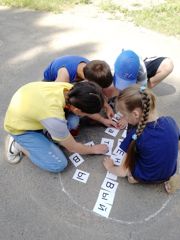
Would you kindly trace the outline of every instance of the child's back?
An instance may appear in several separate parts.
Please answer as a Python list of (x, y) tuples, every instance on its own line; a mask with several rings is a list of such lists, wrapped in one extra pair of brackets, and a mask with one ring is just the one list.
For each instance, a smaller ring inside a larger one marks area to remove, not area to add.
[[(174, 120), (170, 117), (160, 117), (156, 121), (147, 123), (145, 128), (140, 136), (136, 141), (136, 150), (137, 152), (135, 156), (136, 162), (134, 169), (132, 172), (133, 177), (139, 181), (148, 182), (155, 182), (164, 181), (168, 180), (171, 176), (175, 174), (177, 165), (178, 149), (178, 143), (179, 139), (178, 128)], [(135, 131), (131, 131), (128, 136), (121, 145), (121, 147), (126, 153), (130, 140), (132, 139), (132, 135)]]

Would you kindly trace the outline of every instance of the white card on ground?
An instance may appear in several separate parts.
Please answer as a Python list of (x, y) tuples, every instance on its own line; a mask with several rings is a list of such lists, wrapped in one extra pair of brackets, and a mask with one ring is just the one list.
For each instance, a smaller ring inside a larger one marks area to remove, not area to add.
[(83, 162), (84, 162), (84, 159), (77, 153), (75, 153), (70, 156), (69, 157), (69, 158), (76, 168), (78, 166)]
[(110, 192), (114, 192), (115, 193), (117, 189), (118, 185), (118, 182), (116, 182), (110, 179), (106, 178), (105, 178), (101, 186), (101, 188), (102, 188)]
[(102, 202), (98, 201), (97, 201), (93, 209), (93, 211), (102, 216), (108, 218), (109, 215), (112, 207), (112, 205), (106, 204)]
[(114, 140), (112, 139), (102, 138), (101, 143), (102, 144), (106, 144), (107, 145), (109, 150), (105, 155), (106, 155), (110, 156), (111, 154), (114, 142)]
[(100, 191), (98, 197), (97, 202), (99, 202), (107, 204), (113, 205), (115, 194), (115, 192), (109, 192), (103, 189), (100, 189)]
[(121, 143), (123, 140), (124, 139), (118, 139), (118, 142), (116, 147), (113, 152), (114, 155), (119, 155), (119, 150)]
[(114, 137), (116, 137), (119, 131), (120, 130), (113, 127), (110, 127), (106, 129), (105, 132), (106, 133)]
[(114, 165), (120, 166), (118, 165), (122, 165), (121, 164), (123, 157), (122, 155), (119, 156), (115, 155), (111, 155), (111, 156), (112, 161), (113, 159)]
[(122, 138), (126, 138), (127, 134), (127, 129), (125, 129), (122, 134)]
[(93, 141), (91, 141), (86, 143), (83, 145), (91, 146), (95, 145)]
[(86, 183), (88, 179), (90, 174), (87, 172), (77, 169), (76, 170), (73, 176), (73, 179), (81, 182)]
[(117, 120), (121, 120), (120, 119), (122, 116), (123, 115), (119, 112), (118, 112), (114, 114), (114, 116)]
[(117, 176), (113, 174), (108, 171), (107, 170), (106, 178), (112, 179), (113, 180), (117, 180)]
[[(120, 158), (122, 158), (124, 156), (125, 152), (119, 147), (120, 148), (116, 148), (113, 152), (113, 155), (115, 155)], [(115, 152), (115, 150), (116, 150), (116, 151)]]

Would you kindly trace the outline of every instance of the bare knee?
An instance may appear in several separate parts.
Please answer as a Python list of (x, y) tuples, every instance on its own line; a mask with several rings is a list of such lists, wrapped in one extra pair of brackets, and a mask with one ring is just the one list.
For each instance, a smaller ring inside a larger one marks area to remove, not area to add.
[(166, 75), (166, 76), (170, 74), (173, 70), (174, 66), (172, 59), (168, 58), (165, 58), (160, 65), (159, 70), (160, 71), (164, 72)]

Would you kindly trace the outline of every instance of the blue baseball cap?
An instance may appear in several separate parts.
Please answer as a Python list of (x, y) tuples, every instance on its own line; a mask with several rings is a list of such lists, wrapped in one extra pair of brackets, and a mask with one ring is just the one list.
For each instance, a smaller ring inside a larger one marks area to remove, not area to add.
[(133, 84), (136, 84), (137, 80), (137, 78), (140, 66), (140, 62), (139, 58), (137, 54), (131, 50), (123, 50), (119, 56), (117, 58), (114, 65), (114, 84), (117, 89), (122, 90), (129, 86)]

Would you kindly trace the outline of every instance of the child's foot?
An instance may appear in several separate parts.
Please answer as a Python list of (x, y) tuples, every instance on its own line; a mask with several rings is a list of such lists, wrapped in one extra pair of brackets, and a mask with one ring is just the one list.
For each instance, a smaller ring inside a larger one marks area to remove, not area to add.
[(172, 194), (173, 193), (178, 189), (180, 189), (180, 175), (175, 174), (175, 175), (172, 176), (168, 181), (164, 182), (165, 189), (168, 194)]
[(128, 181), (130, 184), (134, 184), (139, 182), (131, 175), (129, 176), (128, 177)]
[(8, 136), (7, 138), (6, 147), (7, 160), (8, 162), (13, 164), (17, 163), (22, 159), (23, 155), (22, 151), (19, 150), (17, 146), (17, 144), (12, 136)]

